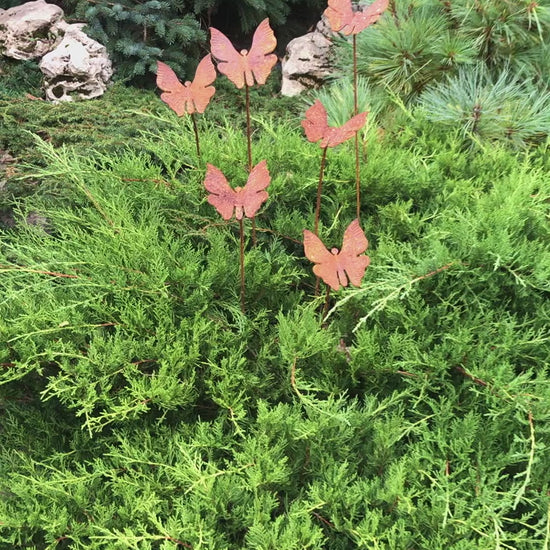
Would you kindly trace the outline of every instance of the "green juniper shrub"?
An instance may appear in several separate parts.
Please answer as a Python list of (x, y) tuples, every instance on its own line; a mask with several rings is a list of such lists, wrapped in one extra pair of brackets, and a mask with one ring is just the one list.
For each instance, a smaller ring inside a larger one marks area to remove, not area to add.
[[(39, 181), (32, 194), (8, 197), (17, 224), (0, 230), (0, 544), (15, 549), (281, 549), (541, 549), (550, 545), (549, 399), (550, 192), (547, 143), (519, 153), (495, 143), (466, 148), (460, 130), (435, 127), (424, 112), (399, 103), (406, 127), (369, 128), (362, 137), (362, 226), (368, 238), (371, 262), (361, 286), (328, 295), (326, 316), (310, 264), (303, 256), (302, 231), (313, 226), (320, 150), (305, 140), (297, 117), (268, 106), (253, 117), (254, 163), (266, 158), (272, 179), (269, 199), (256, 216), (257, 244), (246, 236), (246, 316), (239, 305), (239, 224), (221, 220), (205, 197), (205, 161), (221, 168), (233, 186), (245, 184), (248, 175), (243, 127), (223, 112), (223, 96), (200, 121), (203, 160), (197, 158), (190, 119), (176, 116), (148, 94), (131, 105), (111, 103), (113, 121), (128, 121), (105, 140), (96, 125), (103, 119), (90, 122), (97, 143), (66, 139), (63, 132), (30, 137), (33, 151), (21, 181)], [(320, 231), (327, 246), (342, 242), (343, 231), (355, 214), (354, 159), (351, 147), (344, 143), (327, 158)], [(74, 116), (84, 129), (87, 120), (77, 106), (40, 111), (44, 117)], [(15, 134), (13, 117), (6, 131)]]
[(123, 149), (132, 145), (141, 130), (145, 129), (145, 118), (136, 123), (135, 116), (129, 111), (133, 109), (150, 109), (154, 111), (162, 111), (162, 105), (153, 93), (117, 84), (107, 90), (101, 100), (93, 101), (79, 101), (57, 104), (25, 98), (24, 93), (27, 89), (17, 86), (18, 94), (16, 98), (2, 93), (0, 97), (0, 109), (4, 121), (0, 128), (0, 149), (8, 150), (22, 162), (32, 164), (38, 162), (32, 134), (36, 134), (57, 147), (64, 144), (75, 146), (77, 151), (85, 153), (92, 146), (104, 149)]
[[(10, 548), (164, 549), (181, 547), (223, 549), (328, 548), (421, 548), (431, 550), (505, 547), (537, 550), (547, 544), (550, 477), (545, 458), (549, 443), (548, 324), (550, 320), (549, 188), (543, 150), (517, 154), (496, 146), (465, 150), (457, 134), (438, 132), (421, 120), (398, 134), (368, 137), (361, 177), (364, 184), (364, 222), (371, 262), (362, 286), (334, 294), (327, 320), (321, 320), (310, 265), (303, 257), (302, 230), (312, 225), (320, 150), (304, 140), (298, 121), (276, 121), (270, 114), (255, 116), (254, 154), (267, 160), (272, 179), (270, 198), (257, 217), (258, 246), (246, 248), (247, 316), (239, 310), (238, 224), (221, 221), (205, 197), (203, 164), (196, 159), (190, 122), (167, 111), (132, 114), (144, 125), (139, 149), (86, 151), (36, 140), (42, 162), (31, 176), (43, 182), (34, 194), (16, 200), (17, 227), (3, 231), (0, 247), (0, 336), (2, 440), (0, 466), (0, 542)], [(343, 145), (328, 158), (321, 226), (324, 243), (341, 243), (343, 229), (354, 215), (353, 154)], [(202, 118), (203, 158), (220, 167), (235, 186), (246, 182), (246, 143), (233, 121), (215, 125)], [(40, 212), (48, 224), (34, 227), (24, 221), (30, 211)]]
[[(56, 146), (65, 145), (75, 146), (75, 151), (86, 154), (91, 145), (103, 152), (118, 152), (130, 149), (141, 150), (143, 133), (173, 126), (176, 117), (167, 112), (166, 106), (159, 101), (158, 94), (117, 83), (108, 89), (100, 100), (82, 102), (78, 101), (54, 105), (48, 102), (38, 101), (24, 97), (25, 93), (30, 91), (40, 95), (38, 91), (29, 88), (11, 73), (7, 77), (6, 89), (11, 93), (0, 91), (0, 109), (4, 121), (0, 128), (0, 150), (5, 150), (18, 159), (17, 170), (24, 173), (26, 165), (35, 165), (41, 162), (42, 156), (37, 154), (32, 133), (36, 134)], [(245, 128), (245, 118), (241, 116), (244, 99), (225, 78), (219, 78), (215, 85), (217, 91), (205, 117), (199, 122), (210, 128), (220, 125), (225, 126), (228, 119), (239, 121), (239, 128)], [(263, 112), (278, 120), (295, 120), (300, 112), (300, 106), (290, 99), (277, 98), (277, 77), (273, 74), (264, 86), (251, 89), (251, 107), (255, 110), (262, 108)], [(22, 193), (21, 182), (11, 178), (7, 188), (17, 194)], [(175, 162), (185, 164), (186, 153), (172, 148)], [(136, 116), (136, 112), (149, 113), (150, 117)], [(174, 135), (182, 132), (178, 124)]]
[(30, 60), (14, 60), (6, 57), (2, 57), (0, 68), (0, 97), (7, 98), (19, 97), (25, 93), (37, 96), (41, 96), (41, 90), (42, 74), (36, 61)]

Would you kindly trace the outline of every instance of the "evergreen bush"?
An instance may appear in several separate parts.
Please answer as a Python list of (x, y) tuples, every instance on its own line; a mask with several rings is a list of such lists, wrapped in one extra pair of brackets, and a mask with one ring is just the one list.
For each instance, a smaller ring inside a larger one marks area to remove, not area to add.
[[(144, 122), (158, 120), (164, 131), (147, 130), (138, 149), (83, 155), (38, 140), (46, 166), (32, 176), (43, 182), (39, 192), (18, 202), (19, 226), (2, 234), (0, 326), (2, 375), (1, 412), (3, 418), (0, 485), (0, 539), (6, 547), (109, 549), (198, 548), (427, 548), (543, 548), (549, 541), (548, 398), (549, 249), (547, 160), (536, 152), (518, 157), (502, 149), (463, 152), (458, 138), (435, 134), (429, 123), (368, 144), (369, 164), (363, 165), (365, 230), (370, 240), (371, 263), (363, 287), (338, 294), (325, 324), (309, 297), (315, 284), (299, 243), (302, 229), (312, 223), (318, 155), (303, 138), (296, 122), (279, 124), (258, 115), (255, 152), (270, 159), (271, 197), (257, 222), (259, 246), (247, 250), (247, 317), (239, 311), (237, 233), (232, 223), (221, 223), (205, 200), (202, 167), (196, 165), (190, 121), (164, 115), (143, 114)], [(331, 154), (326, 181), (332, 200), (326, 199), (321, 219), (327, 240), (341, 241), (341, 228), (333, 222), (354, 214), (353, 163), (351, 152), (343, 146)], [(201, 119), (203, 155), (212, 163), (226, 166), (228, 179), (241, 178), (245, 168), (233, 160), (247, 157), (243, 136), (229, 120), (223, 128)], [(32, 227), (23, 222), (30, 211), (40, 212), (48, 223)]]
[(437, 123), (461, 129), (463, 133), (474, 139), (503, 140), (510, 142), (517, 147), (525, 147), (528, 143), (545, 138), (550, 130), (550, 90), (542, 92), (521, 78), (511, 76), (506, 70), (495, 81), (486, 70), (477, 65), (475, 68), (460, 70), (456, 76), (449, 77), (447, 81), (430, 86), (420, 97), (420, 105), (426, 112), (428, 119)]
[(0, 72), (0, 97), (5, 98), (13, 98), (26, 93), (39, 96), (42, 93), (41, 86), (43, 76), (36, 61), (30, 60), (23, 61), (21, 60), (13, 60), (3, 56)]
[[(511, 66), (514, 75), (519, 74), (526, 78), (540, 78), (545, 61), (545, 52), (550, 30), (550, 3), (546, 0), (536, 3), (525, 0), (510, 2), (506, 0), (461, 0), (450, 2), (443, 2), (432, 0), (395, 0), (377, 24), (358, 35), (359, 72), (376, 83), (385, 86), (405, 99), (415, 99), (428, 83), (441, 80), (447, 74), (456, 74), (458, 69), (480, 62), (497, 76), (504, 66)], [(349, 67), (348, 41), (342, 41), (339, 61), (341, 68)]]
[[(424, 107), (433, 110), (431, 120), (465, 130), (464, 120), (475, 119), (473, 95), (479, 95), (481, 87), (496, 100), (484, 103), (479, 114), (485, 129), (478, 137), (501, 140), (510, 139), (515, 146), (549, 135), (546, 120), (546, 99), (536, 100), (537, 95), (546, 98), (548, 91), (548, 44), (550, 33), (550, 2), (545, 0), (535, 3), (524, 0), (513, 2), (506, 0), (461, 0), (450, 2), (430, 0), (395, 0), (377, 24), (357, 36), (358, 70), (372, 86), (389, 92), (389, 96), (412, 107), (420, 100)], [(349, 74), (351, 70), (350, 41), (337, 39), (337, 64), (342, 72)], [(506, 108), (500, 109), (497, 98), (504, 84), (514, 97), (508, 97)], [(530, 108), (534, 100), (537, 106)]]

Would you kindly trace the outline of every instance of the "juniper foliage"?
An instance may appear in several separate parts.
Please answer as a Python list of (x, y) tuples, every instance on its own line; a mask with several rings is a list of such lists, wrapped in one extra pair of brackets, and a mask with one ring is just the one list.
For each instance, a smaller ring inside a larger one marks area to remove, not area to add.
[[(241, 315), (238, 293), (238, 231), (234, 223), (221, 222), (204, 198), (204, 167), (196, 161), (190, 121), (171, 114), (141, 113), (146, 128), (137, 148), (79, 155), (71, 148), (36, 140), (43, 162), (32, 175), (42, 183), (35, 194), (17, 200), (19, 226), (2, 230), (0, 249), (0, 353), (1, 373), (0, 542), (10, 548), (140, 549), (411, 548), (461, 550), (495, 548), (540, 549), (550, 544), (548, 367), (550, 310), (549, 195), (547, 150), (515, 155), (498, 146), (464, 152), (459, 134), (440, 132), (421, 121), (396, 135), (368, 140), (361, 178), (367, 187), (363, 208), (371, 262), (362, 288), (342, 290), (333, 298), (329, 319), (322, 323), (313, 294), (315, 282), (300, 245), (302, 229), (312, 225), (319, 151), (304, 141), (298, 123), (257, 116), (254, 154), (267, 159), (272, 178), (269, 200), (258, 216), (258, 247), (246, 247), (247, 317)], [(343, 145), (328, 158), (322, 228), (325, 242), (341, 242), (342, 227), (354, 214), (354, 165), (352, 152)], [(239, 129), (202, 120), (203, 156), (223, 170), (233, 184), (246, 180), (246, 149)], [(47, 222), (39, 226), (24, 223), (29, 212), (40, 212)]]

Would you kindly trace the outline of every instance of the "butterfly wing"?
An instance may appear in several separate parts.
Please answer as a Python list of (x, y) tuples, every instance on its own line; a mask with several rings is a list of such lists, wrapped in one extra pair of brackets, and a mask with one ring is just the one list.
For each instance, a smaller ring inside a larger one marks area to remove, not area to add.
[(191, 92), (189, 88), (181, 84), (174, 71), (166, 64), (157, 60), (157, 85), (163, 92), (160, 97), (171, 109), (175, 111), (178, 117), (189, 111), (187, 109), (189, 103), (192, 109), (191, 97)]
[(265, 18), (258, 26), (254, 34), (251, 48), (247, 56), (247, 63), (255, 78), (258, 84), (263, 85), (266, 81), (271, 71), (277, 62), (277, 56), (272, 53), (276, 47), (277, 43), (274, 33), (269, 24), (269, 19)]
[(211, 27), (210, 29), (211, 35), (210, 45), (212, 55), (218, 62), (217, 66), (219, 71), (230, 79), (235, 85), (239, 89), (243, 88), (245, 81), (245, 72), (247, 68), (246, 58), (241, 55), (233, 46), (229, 39), (222, 33), (216, 29)]
[(351, 26), (353, 22), (353, 13), (351, 0), (328, 0), (328, 6), (324, 12), (324, 14), (327, 18), (331, 27), (334, 32), (341, 32), (347, 35), (351, 33)]
[(252, 218), (267, 199), (269, 195), (265, 190), (269, 185), (271, 180), (269, 172), (267, 168), (266, 160), (262, 160), (251, 171), (245, 186), (239, 193), (239, 202), (242, 203), (246, 217)]
[(327, 249), (320, 239), (315, 234), (308, 230), (304, 230), (304, 246), (305, 256), (314, 263), (313, 272), (334, 290), (338, 290), (340, 286), (338, 277), (337, 266), (337, 257), (327, 250)]
[(191, 93), (193, 103), (198, 113), (203, 113), (215, 92), (215, 88), (211, 85), (216, 78), (216, 71), (209, 54), (202, 59), (197, 67), (194, 79), (189, 88)]
[(367, 112), (363, 112), (353, 117), (341, 126), (339, 127), (330, 127), (326, 134), (326, 138), (322, 141), (321, 146), (330, 147), (334, 147), (350, 139), (358, 131), (363, 127), (366, 121)]
[(359, 288), (366, 269), (370, 263), (370, 259), (367, 255), (362, 255), (368, 247), (368, 241), (356, 218), (345, 231), (344, 235), (342, 248), (338, 256), (339, 264), (339, 268), (345, 271), (351, 283)]
[(320, 100), (316, 100), (312, 106), (305, 112), (305, 119), (301, 121), (301, 124), (309, 141), (314, 143), (324, 138), (329, 128), (328, 125), (328, 119), (326, 109)]
[(378, 20), (386, 9), (388, 8), (389, 0), (376, 0), (362, 11), (355, 12), (353, 16), (352, 34), (357, 34)]
[(224, 220), (228, 220), (232, 217), (237, 201), (237, 193), (229, 185), (223, 173), (217, 168), (211, 164), (207, 164), (207, 171), (204, 183), (206, 190), (209, 191), (208, 202), (215, 207)]

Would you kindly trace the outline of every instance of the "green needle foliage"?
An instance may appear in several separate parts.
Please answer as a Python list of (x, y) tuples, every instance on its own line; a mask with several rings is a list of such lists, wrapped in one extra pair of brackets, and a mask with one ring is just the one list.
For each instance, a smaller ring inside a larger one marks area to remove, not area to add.
[(461, 129), (463, 133), (475, 139), (494, 140), (505, 140), (517, 147), (524, 147), (529, 143), (545, 138), (550, 128), (550, 90), (542, 93), (522, 79), (511, 77), (509, 72), (502, 72), (495, 82), (485, 70), (478, 66), (472, 69), (466, 69), (459, 71), (458, 75), (451, 77), (445, 82), (434, 85), (421, 94), (420, 104), (425, 111), (428, 119), (441, 124)]
[[(332, 83), (321, 88), (315, 91), (311, 94), (315, 99), (319, 99), (325, 107), (329, 116), (329, 124), (337, 126), (341, 126), (353, 116), (354, 110), (354, 99), (353, 84), (352, 80), (346, 79), (338, 79)], [(386, 94), (381, 93), (379, 89), (374, 88), (370, 86), (365, 78), (358, 76), (358, 83), (357, 91), (358, 99), (358, 112), (368, 112), (367, 121), (365, 130), (372, 126), (380, 113), (386, 105)], [(311, 97), (304, 101), (305, 105), (310, 106), (312, 103)]]
[[(359, 72), (375, 82), (387, 87), (407, 100), (414, 99), (428, 83), (441, 80), (445, 75), (477, 62), (486, 65), (489, 70), (499, 72), (505, 65), (513, 65), (515, 72), (521, 72), (526, 77), (538, 78), (545, 63), (545, 50), (550, 30), (550, 3), (546, 0), (535, 3), (524, 0), (513, 2), (506, 0), (463, 0), (444, 2), (437, 0), (395, 0), (377, 24), (357, 36)], [(347, 51), (342, 51), (338, 58), (342, 67), (347, 67), (346, 62), (349, 57)], [(349, 41), (341, 41), (341, 49), (346, 50), (350, 47)]]
[[(473, 139), (510, 140), (514, 148), (548, 136), (547, 110), (548, 84), (548, 45), (550, 33), (550, 1), (544, 0), (539, 2), (499, 0), (460, 0), (449, 2), (438, 0), (395, 0), (377, 24), (357, 36), (358, 70), (368, 81), (372, 88), (385, 91), (386, 96), (413, 109), (419, 99), (431, 114), (431, 120), (470, 132), (472, 125), (484, 127)], [(350, 40), (338, 40), (336, 63), (342, 73), (351, 74)], [(479, 96), (492, 97), (480, 105), (485, 122), (475, 123), (473, 110)], [(504, 108), (498, 101), (504, 92)]]
[[(136, 106), (131, 115), (143, 128), (138, 141), (123, 147), (82, 149), (34, 138), (34, 153), (41, 161), (24, 177), (41, 183), (32, 194), (12, 199), (18, 224), (0, 231), (0, 547), (19, 549), (305, 549), (541, 549), (550, 545), (549, 399), (550, 191), (547, 147), (519, 154), (498, 146), (466, 151), (459, 132), (440, 131), (421, 117), (396, 133), (371, 137), (365, 147), (369, 161), (362, 164), (364, 227), (372, 260), (361, 288), (338, 291), (331, 302), (328, 320), (321, 320), (310, 266), (303, 257), (302, 230), (312, 225), (319, 156), (302, 135), (298, 118), (260, 114), (255, 119), (254, 154), (267, 159), (271, 175), (270, 198), (257, 216), (257, 247), (246, 246), (247, 317), (239, 309), (237, 223), (221, 221), (207, 201), (203, 184), (205, 167), (196, 160), (191, 122), (164, 110)], [(338, 243), (355, 210), (354, 161), (351, 145), (335, 149), (326, 165), (326, 196), (320, 225), (325, 243)], [(247, 181), (243, 129), (217, 115), (199, 119), (204, 159), (223, 168), (229, 181)], [(26, 221), (34, 211), (44, 221), (33, 225)]]

